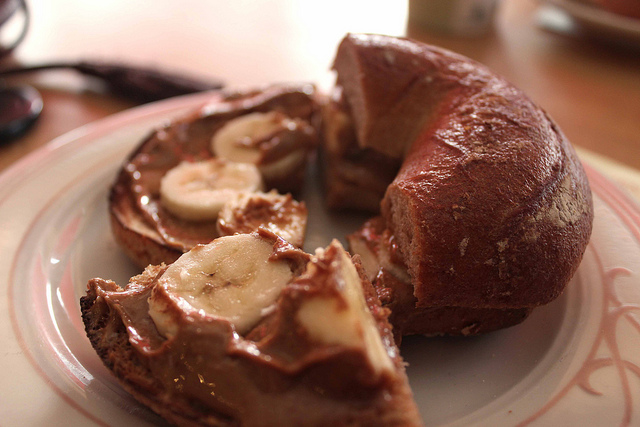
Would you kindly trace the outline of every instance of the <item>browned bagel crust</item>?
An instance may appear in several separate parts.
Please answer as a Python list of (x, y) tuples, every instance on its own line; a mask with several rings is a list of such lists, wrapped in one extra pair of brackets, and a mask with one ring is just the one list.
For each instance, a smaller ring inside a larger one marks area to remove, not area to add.
[(334, 66), (352, 115), (360, 146), (403, 160), (399, 173), (388, 188), (382, 203), (382, 213), (396, 240), (399, 252), (410, 274), (418, 307), (455, 306), (481, 308), (524, 308), (548, 303), (559, 295), (577, 268), (590, 237), (593, 215), (591, 194), (585, 173), (572, 147), (547, 114), (520, 91), (482, 65), (454, 53), (409, 40), (375, 35), (348, 35), (339, 47)]
[(384, 307), (392, 311), (388, 319), (393, 326), (396, 342), (400, 343), (403, 336), (418, 334), (430, 336), (439, 335), (460, 335), (465, 336), (482, 334), (513, 326), (525, 320), (533, 310), (531, 307), (506, 309), (445, 306), (417, 307), (413, 286), (404, 267), (398, 257), (394, 239), (389, 240), (389, 235), (382, 217), (378, 216), (366, 221), (361, 228), (347, 237), (351, 250), (360, 255), (369, 275), (373, 277), (372, 284)]
[[(175, 399), (169, 403), (163, 393), (163, 385), (153, 374), (148, 358), (143, 357), (132, 342), (123, 319), (124, 311), (121, 307), (109, 305), (106, 300), (99, 295), (100, 289), (117, 293), (120, 289), (114, 282), (97, 279), (92, 279), (87, 289), (87, 294), (80, 299), (81, 311), (86, 333), (94, 349), (107, 368), (112, 371), (122, 387), (139, 401), (173, 424), (181, 426), (231, 426), (235, 424), (222, 413), (211, 414), (182, 400)], [(145, 309), (150, 286), (166, 269), (165, 265), (151, 266), (140, 275), (131, 279), (131, 285), (137, 287), (141, 306)], [(161, 340), (159, 336), (143, 337), (151, 342)]]

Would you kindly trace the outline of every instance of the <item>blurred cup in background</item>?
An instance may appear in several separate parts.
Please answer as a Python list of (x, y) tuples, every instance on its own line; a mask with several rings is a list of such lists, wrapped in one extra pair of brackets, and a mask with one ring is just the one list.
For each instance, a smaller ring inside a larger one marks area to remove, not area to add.
[(467, 37), (478, 37), (489, 33), (492, 29), (498, 3), (498, 0), (409, 0), (409, 23), (427, 30), (447, 35)]

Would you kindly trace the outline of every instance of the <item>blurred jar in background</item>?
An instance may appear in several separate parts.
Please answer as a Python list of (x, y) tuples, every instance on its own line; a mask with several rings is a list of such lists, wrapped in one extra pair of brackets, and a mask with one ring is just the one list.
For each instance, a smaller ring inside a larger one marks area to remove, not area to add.
[(492, 31), (498, 0), (409, 0), (409, 23), (427, 30), (447, 35), (469, 37), (479, 37)]

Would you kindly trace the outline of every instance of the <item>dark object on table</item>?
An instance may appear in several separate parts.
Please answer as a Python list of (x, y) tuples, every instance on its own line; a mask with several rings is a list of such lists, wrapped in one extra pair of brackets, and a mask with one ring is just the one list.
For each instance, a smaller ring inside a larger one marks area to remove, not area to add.
[(52, 63), (34, 66), (23, 66), (0, 69), (0, 78), (33, 72), (57, 69), (69, 69), (77, 71), (84, 75), (95, 77), (101, 80), (115, 93), (138, 102), (144, 103), (181, 95), (222, 88), (223, 84), (217, 80), (207, 81), (179, 74), (162, 71), (154, 68), (96, 61)]
[(16, 138), (29, 129), (39, 116), (43, 107), (42, 99), (38, 91), (32, 87), (28, 86), (18, 86), (0, 89), (0, 143), (7, 142)]
[[(187, 94), (210, 90), (220, 89), (223, 85), (219, 80), (207, 81), (158, 70), (153, 68), (132, 66), (122, 64), (93, 61), (82, 61), (69, 63), (53, 63), (34, 66), (19, 66), (0, 69), (0, 79), (20, 74), (57, 69), (69, 69), (74, 70), (84, 75), (98, 78), (114, 93), (139, 103), (144, 103)], [(26, 86), (1, 88), (0, 95), (0, 143), (7, 142), (23, 134), (38, 117), (42, 108), (42, 100), (36, 89)]]

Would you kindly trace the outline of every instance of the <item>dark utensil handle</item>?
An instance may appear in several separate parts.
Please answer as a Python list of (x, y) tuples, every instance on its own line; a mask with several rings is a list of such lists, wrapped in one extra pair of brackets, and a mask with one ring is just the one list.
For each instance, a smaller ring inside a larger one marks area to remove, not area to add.
[(113, 91), (142, 102), (153, 101), (175, 96), (215, 89), (219, 89), (224, 85), (219, 81), (205, 81), (152, 68), (140, 67), (134, 67), (126, 65), (92, 61), (83, 61), (74, 65), (73, 68), (83, 74), (99, 78), (105, 82)]
[(194, 78), (149, 67), (143, 67), (96, 61), (81, 61), (79, 62), (65, 62), (44, 64), (24, 67), (20, 66), (0, 69), (0, 78), (21, 74), (58, 69), (72, 69), (84, 75), (95, 77), (105, 82), (109, 89), (122, 96), (138, 102), (148, 102), (202, 91), (219, 89), (223, 87), (223, 83), (218, 80), (206, 80)]

